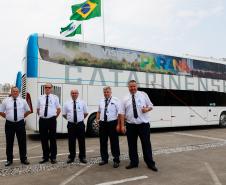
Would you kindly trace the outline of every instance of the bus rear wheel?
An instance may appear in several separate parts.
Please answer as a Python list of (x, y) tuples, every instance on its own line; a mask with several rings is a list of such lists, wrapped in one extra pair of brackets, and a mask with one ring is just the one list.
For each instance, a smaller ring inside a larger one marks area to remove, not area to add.
[(223, 112), (220, 117), (220, 119), (219, 123), (220, 127), (225, 128), (226, 126), (226, 112)]
[(87, 126), (87, 130), (86, 132), (88, 136), (95, 137), (99, 136), (99, 125), (96, 121), (96, 115), (95, 113), (91, 115), (88, 119)]

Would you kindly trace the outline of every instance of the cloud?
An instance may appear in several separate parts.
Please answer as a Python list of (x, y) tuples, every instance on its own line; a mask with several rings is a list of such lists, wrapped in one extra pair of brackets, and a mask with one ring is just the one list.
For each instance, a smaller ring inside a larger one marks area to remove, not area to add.
[(218, 17), (224, 14), (225, 8), (221, 0), (211, 1), (213, 0), (207, 0), (204, 5), (204, 3), (199, 4), (199, 6), (189, 6), (182, 9), (180, 9), (176, 12), (175, 16), (179, 24), (184, 23), (184, 25), (186, 28), (187, 29), (191, 29), (199, 25), (200, 24), (202, 24), (202, 22), (213, 17)]
[[(225, 37), (226, 27), (221, 23), (226, 21), (225, 8), (226, 7), (225, 0), (160, 0), (103, 0), (104, 4), (104, 28), (102, 18), (93, 19), (83, 23), (85, 41), (92, 42), (103, 43), (103, 28), (105, 31), (105, 37), (107, 45), (116, 45), (122, 47), (134, 48), (166, 53), (186, 53), (188, 48), (195, 53), (200, 53), (207, 56), (211, 55), (216, 57), (225, 55)], [(0, 37), (1, 63), (4, 67), (0, 69), (0, 82), (14, 81), (17, 71), (22, 68), (21, 61), (23, 57), (26, 40), (29, 34), (36, 32), (59, 36), (60, 27), (67, 25), (71, 14), (70, 6), (76, 3), (80, 3), (85, 0), (72, 0), (68, 1), (62, 0), (55, 1), (51, 0), (46, 1), (42, 0), (10, 0), (6, 1), (0, 1), (0, 20), (1, 24)], [(220, 49), (215, 49), (216, 42)], [(205, 28), (211, 25), (210, 29)], [(199, 45), (196, 43), (206, 43)], [(8, 62), (12, 65), (7, 66)], [(214, 35), (214, 39), (210, 39)]]

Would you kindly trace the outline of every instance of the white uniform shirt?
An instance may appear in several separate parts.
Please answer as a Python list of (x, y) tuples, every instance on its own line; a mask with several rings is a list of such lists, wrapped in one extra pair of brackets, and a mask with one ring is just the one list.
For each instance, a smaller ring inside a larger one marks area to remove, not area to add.
[[(76, 102), (76, 106), (77, 118), (77, 122), (80, 122), (84, 120), (84, 114), (87, 113), (88, 113), (87, 108), (87, 106), (84, 101), (83, 101), (79, 99), (77, 99)], [(74, 102), (75, 101), (71, 100), (69, 101), (64, 105), (63, 110), (63, 115), (67, 115), (67, 120), (70, 122), (74, 122)]]
[[(111, 121), (118, 119), (118, 115), (121, 108), (120, 100), (119, 99), (115, 97), (111, 97), (110, 101), (107, 108), (106, 114), (107, 116), (107, 120), (108, 122)], [(98, 112), (100, 112), (100, 120), (103, 121), (104, 121), (104, 117), (105, 103), (105, 98), (102, 98), (100, 101), (99, 105)]]
[(132, 99), (132, 95), (130, 94), (125, 97), (122, 103), (122, 108), (120, 112), (125, 115), (126, 121), (126, 122), (131, 123), (139, 124), (144, 123), (148, 123), (149, 121), (147, 113), (143, 113), (142, 110), (142, 108), (146, 107), (151, 108), (153, 108), (153, 105), (148, 96), (145, 92), (139, 91), (137, 91), (134, 96), (135, 99), (138, 116), (138, 118), (134, 118), (133, 108)]
[(46, 118), (50, 118), (57, 115), (56, 111), (58, 107), (59, 108), (60, 108), (59, 99), (56, 95), (52, 94), (49, 94), (48, 101), (48, 107), (47, 116), (45, 117), (44, 115), (46, 100), (46, 94), (43, 95), (38, 98), (37, 107), (39, 110), (40, 108), (39, 112), (39, 116), (42, 118)]
[[(0, 112), (4, 112), (6, 115), (6, 120), (10, 121), (11, 122), (15, 122), (14, 119), (14, 98), (12, 97), (8, 97), (3, 101)], [(17, 97), (16, 99), (17, 111), (17, 122), (23, 120), (24, 118), (24, 114), (29, 111), (30, 111), (30, 109), (26, 101), (27, 100), (22, 99), (21, 97)]]

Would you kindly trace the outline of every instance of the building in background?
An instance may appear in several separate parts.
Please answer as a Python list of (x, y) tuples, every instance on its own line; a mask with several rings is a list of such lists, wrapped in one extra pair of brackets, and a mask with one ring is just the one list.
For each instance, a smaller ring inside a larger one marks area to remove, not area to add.
[(8, 83), (4, 84), (0, 84), (0, 105), (4, 99), (8, 96), (9, 96), (10, 92), (11, 85)]

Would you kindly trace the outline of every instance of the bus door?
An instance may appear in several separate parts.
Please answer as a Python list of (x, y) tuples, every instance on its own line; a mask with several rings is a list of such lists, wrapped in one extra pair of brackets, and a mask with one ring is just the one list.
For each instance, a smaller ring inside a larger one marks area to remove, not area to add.
[(171, 127), (171, 107), (169, 106), (154, 106), (154, 109), (148, 113), (149, 118), (151, 125), (152, 128), (163, 127)]
[(191, 95), (186, 91), (176, 90), (167, 90), (166, 95), (167, 98), (166, 99), (168, 105), (171, 105), (171, 123), (173, 127), (184, 126), (189, 126), (190, 124), (190, 113), (189, 104)]
[[(79, 99), (82, 99), (83, 101), (83, 94), (84, 96), (83, 87), (82, 85), (63, 84), (63, 91), (62, 106), (62, 113), (63, 111), (63, 107), (68, 101), (72, 101), (70, 93), (72, 89), (77, 89), (79, 92)], [(62, 119), (62, 131), (63, 133), (67, 133), (68, 132), (67, 129), (67, 124), (68, 124), (67, 120), (62, 117), (63, 121)]]
[(193, 106), (195, 107), (190, 107), (190, 122), (191, 126), (194, 125), (206, 125), (207, 123), (207, 108), (205, 107)]
[(171, 115), (172, 121), (172, 125), (173, 127), (184, 126), (189, 126), (190, 124), (190, 111), (188, 107), (182, 106), (172, 106), (171, 111), (172, 111)]
[(219, 99), (218, 96), (220, 96), (220, 93), (216, 92), (208, 92), (208, 100), (207, 98), (208, 106), (207, 104), (208, 108), (207, 106), (208, 118), (208, 124), (215, 124), (216, 121), (216, 124), (219, 124), (219, 119), (220, 115), (218, 115), (218, 110), (217, 105), (219, 104), (218, 99)]
[(208, 124), (216, 124), (214, 123), (215, 121), (217, 125), (219, 123), (219, 119), (220, 115), (218, 115), (218, 110), (215, 104), (213, 103), (214, 104), (209, 104), (211, 105), (207, 108), (208, 110), (207, 109), (208, 113)]
[[(52, 83), (53, 86), (52, 93), (53, 94), (57, 95), (59, 99), (60, 104), (62, 107), (62, 84), (56, 84)], [(62, 111), (61, 113), (57, 119), (57, 133), (61, 133), (62, 131)], [(38, 98), (39, 96), (44, 94), (44, 87), (45, 83), (38, 83)], [(38, 115), (37, 118), (37, 124), (39, 120), (39, 119)]]
[(204, 91), (190, 91), (190, 94), (192, 98), (190, 101), (191, 101), (190, 106), (190, 115), (191, 125), (206, 125), (207, 123), (208, 116), (207, 109), (207, 93)]

